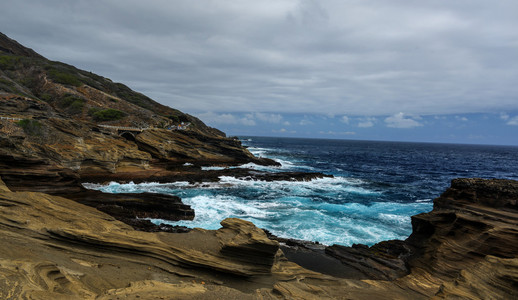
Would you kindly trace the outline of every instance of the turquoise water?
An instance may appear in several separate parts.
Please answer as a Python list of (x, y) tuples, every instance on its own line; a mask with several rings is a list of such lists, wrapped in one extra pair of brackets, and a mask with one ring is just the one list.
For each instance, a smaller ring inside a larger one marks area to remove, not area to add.
[(190, 184), (186, 182), (127, 184), (111, 183), (105, 186), (84, 184), (88, 187), (112, 193), (131, 192), (151, 192), (177, 195), (194, 208), (197, 217), (192, 221), (169, 222), (161, 220), (151, 220), (156, 223), (164, 223), (209, 229), (217, 229), (221, 220), (228, 217), (236, 217), (251, 221), (258, 226), (269, 230), (278, 236), (315, 241), (329, 245), (333, 244), (350, 245), (357, 243), (371, 245), (382, 240), (395, 239), (405, 239), (411, 232), (410, 216), (432, 210), (432, 200), (448, 187), (451, 179), (459, 177), (509, 178), (518, 179), (514, 171), (518, 168), (518, 147), (510, 147), (405, 143), (272, 138), (244, 137), (243, 142), (254, 155), (272, 158), (280, 162), (282, 167), (266, 167), (249, 164), (245, 167), (274, 172), (285, 171), (307, 171), (331, 174), (336, 177), (302, 182), (283, 181), (273, 182), (242, 180), (227, 176), (221, 177), (218, 183)]

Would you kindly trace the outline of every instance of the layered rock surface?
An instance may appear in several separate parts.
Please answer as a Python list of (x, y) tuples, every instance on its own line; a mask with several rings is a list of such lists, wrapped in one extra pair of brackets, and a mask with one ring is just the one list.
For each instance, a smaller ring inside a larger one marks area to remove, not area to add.
[(371, 280), (387, 279), (406, 289), (408, 283), (416, 280), (420, 281), (423, 287), (438, 287), (437, 298), (500, 299), (509, 299), (518, 297), (518, 182), (510, 180), (454, 179), (450, 188), (434, 201), (434, 208), (431, 212), (412, 216), (413, 233), (406, 241), (385, 241), (371, 247), (356, 245), (352, 247), (334, 246), (325, 248), (327, 253), (339, 259), (345, 264)]
[[(31, 192), (12, 192), (0, 182), (0, 297), (7, 299), (29, 298), (46, 299), (112, 299), (116, 297), (134, 299), (158, 299), (162, 297), (176, 299), (423, 299), (431, 298), (510, 299), (517, 296), (518, 274), (516, 204), (518, 182), (464, 179), (454, 181), (451, 188), (436, 200), (435, 209), (430, 213), (414, 217), (414, 233), (405, 243), (412, 255), (403, 259), (408, 265), (408, 274), (392, 280), (370, 279), (361, 280), (336, 278), (307, 270), (287, 260), (279, 249), (279, 244), (267, 238), (266, 234), (249, 222), (236, 219), (223, 220), (221, 229), (214, 231), (198, 229), (182, 234), (140, 232), (95, 209), (64, 198)], [(388, 245), (371, 247), (371, 255), (365, 256), (366, 265), (378, 255), (387, 259), (399, 256)], [(356, 251), (356, 263), (361, 259), (360, 251)], [(457, 215), (445, 218), (444, 213)]]
[[(434, 201), (434, 208), (432, 212), (412, 217), (413, 233), (405, 242), (414, 249), (412, 257), (408, 260), (410, 268), (417, 268), (425, 270), (436, 278), (447, 279), (455, 278), (462, 272), (474, 272), (473, 265), (481, 263), (490, 256), (494, 256), (504, 259), (511, 266), (518, 256), (518, 182), (510, 180), (454, 179), (450, 188)], [(508, 280), (514, 284), (514, 293), (517, 294), (518, 278), (511, 276)], [(484, 277), (489, 281), (494, 280), (497, 273), (486, 273)]]
[[(249, 285), (256, 287), (266, 287), (276, 280), (288, 280), (298, 277), (313, 276), (317, 278), (321, 276), (281, 259), (277, 243), (266, 238), (265, 233), (248, 222), (235, 219), (224, 220), (222, 229), (216, 231), (194, 230), (186, 234), (150, 233), (135, 231), (130, 227), (99, 211), (64, 198), (31, 192), (11, 192), (0, 182), (0, 228), (1, 234), (0, 253), (0, 298), (5, 299), (30, 298), (47, 299), (93, 299), (98, 296), (109, 298), (114, 295), (134, 294), (145, 298), (151, 295), (165, 296), (172, 292), (193, 296), (197, 294), (220, 295), (242, 295), (240, 291), (233, 288), (251, 289), (243, 285), (250, 277), (269, 275), (265, 278)], [(231, 287), (222, 287), (223, 283)], [(236, 258), (233, 253), (240, 253)]]

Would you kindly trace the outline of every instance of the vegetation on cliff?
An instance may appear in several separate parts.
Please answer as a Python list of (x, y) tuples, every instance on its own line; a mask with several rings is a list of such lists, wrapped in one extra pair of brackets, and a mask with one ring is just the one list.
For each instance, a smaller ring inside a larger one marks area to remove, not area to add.
[[(169, 168), (168, 164), (180, 165), (186, 162), (197, 164), (235, 164), (251, 162), (274, 163), (256, 158), (237, 141), (228, 138), (219, 130), (207, 126), (197, 118), (160, 104), (120, 83), (115, 83), (108, 79), (63, 63), (49, 60), (0, 33), (0, 115), (5, 118), (0, 121), (0, 155), (17, 159), (36, 158), (58, 168), (72, 169), (82, 175), (89, 174), (143, 172), (156, 172)], [(166, 130), (182, 122), (189, 123), (188, 130), (178, 131)], [(116, 128), (137, 128), (132, 132), (125, 132)], [(1, 173), (15, 172), (5, 168)]]
[[(192, 124), (192, 128), (205, 134), (215, 136), (221, 136), (222, 132), (207, 126), (199, 119), (175, 109), (159, 104), (143, 94), (134, 91), (123, 84), (114, 82), (109, 79), (64, 63), (48, 60), (30, 49), (24, 47), (15, 41), (0, 33), (0, 96), (16, 95), (38, 101), (43, 101), (49, 104), (55, 111), (68, 117), (80, 120), (97, 122), (116, 121), (125, 126), (147, 126), (164, 127), (176, 120), (183, 120)], [(92, 108), (104, 112), (97, 114), (88, 114)], [(113, 115), (114, 111), (119, 111), (129, 116), (123, 120), (120, 113)]]

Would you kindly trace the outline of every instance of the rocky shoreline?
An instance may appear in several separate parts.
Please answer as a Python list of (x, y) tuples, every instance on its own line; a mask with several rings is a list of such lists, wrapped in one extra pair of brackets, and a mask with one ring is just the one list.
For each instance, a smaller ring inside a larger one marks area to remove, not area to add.
[[(438, 298), (509, 299), (517, 297), (518, 269), (518, 208), (518, 182), (509, 180), (455, 179), (448, 190), (435, 200), (433, 211), (412, 217), (413, 233), (406, 241), (385, 241), (369, 247), (362, 245), (347, 247), (334, 245), (329, 247), (313, 243), (276, 238), (255, 227), (252, 223), (236, 219), (225, 219), (220, 230), (193, 229), (186, 233), (150, 232), (139, 231), (98, 210), (65, 198), (37, 192), (12, 192), (6, 184), (0, 182), (0, 229), (2, 236), (0, 264), (0, 297), (7, 299), (29, 298), (48, 299), (112, 299), (119, 297), (150, 299), (168, 298), (179, 299), (373, 299), (381, 298), (414, 299)], [(144, 216), (148, 213), (138, 203), (144, 201), (160, 206), (173, 199), (141, 194), (137, 195), (121, 195), (120, 199), (112, 198), (113, 207), (119, 206), (117, 201), (132, 199), (133, 210)], [(94, 193), (91, 199), (100, 197)]]
[[(0, 33), (0, 80), (0, 286), (0, 299), (401, 299), (456, 298), (479, 299), (518, 299), (518, 182), (509, 180), (454, 179), (450, 188), (435, 200), (433, 211), (412, 217), (413, 232), (407, 240), (384, 241), (375, 245), (332, 246), (275, 237), (249, 222), (237, 219), (223, 219), (219, 230), (187, 229), (182, 227), (153, 224), (145, 218), (158, 218), (171, 221), (193, 219), (196, 213), (178, 197), (153, 194), (109, 194), (86, 189), (83, 183), (184, 181), (201, 185), (219, 181), (220, 176), (231, 176), (244, 180), (281, 181), (306, 181), (329, 176), (318, 173), (282, 172), (271, 173), (236, 166), (252, 163), (259, 165), (279, 165), (274, 160), (254, 156), (237, 140), (189, 115), (162, 105), (143, 95), (101, 76), (61, 63), (51, 61)], [(202, 166), (217, 166), (222, 168), (206, 170)]]

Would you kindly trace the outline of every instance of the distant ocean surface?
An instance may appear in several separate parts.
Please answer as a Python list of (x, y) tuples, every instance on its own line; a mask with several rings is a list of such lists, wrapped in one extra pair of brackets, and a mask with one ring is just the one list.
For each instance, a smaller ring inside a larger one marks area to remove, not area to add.
[(452, 178), (467, 177), (518, 179), (518, 147), (506, 146), (465, 145), (313, 139), (254, 137), (241, 137), (243, 143), (254, 155), (274, 159), (281, 163), (282, 167), (263, 167), (248, 163), (246, 167), (275, 172), (284, 171), (305, 171), (332, 174), (334, 178), (319, 179), (308, 182), (272, 182), (239, 180), (232, 177), (222, 177), (219, 183), (192, 185), (186, 182), (127, 184), (112, 183), (104, 186), (89, 184), (84, 186), (112, 193), (133, 192), (151, 192), (177, 195), (194, 208), (196, 216), (193, 221), (172, 222), (157, 220), (152, 222), (210, 229), (220, 229), (219, 222), (228, 217), (236, 217), (251, 221), (259, 227), (267, 229), (277, 236), (314, 241), (329, 245), (333, 244), (350, 245), (357, 243), (370, 245), (387, 239), (406, 239), (411, 232), (410, 216), (430, 211), (433, 205), (432, 200), (440, 195), (450, 184)]

